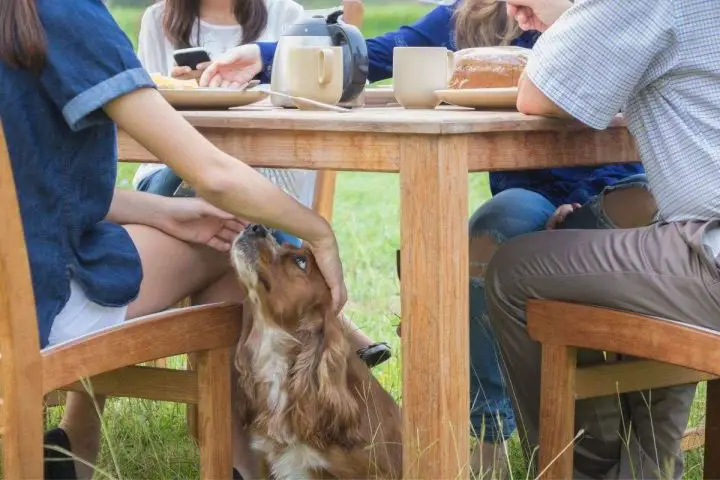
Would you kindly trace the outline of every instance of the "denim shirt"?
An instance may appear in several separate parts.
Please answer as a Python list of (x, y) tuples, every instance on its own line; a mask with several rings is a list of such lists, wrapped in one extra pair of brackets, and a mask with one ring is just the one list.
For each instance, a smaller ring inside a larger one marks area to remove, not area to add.
[[(580, 167), (501, 172), (494, 172), (489, 175), (490, 189), (493, 195), (512, 188), (521, 188), (541, 194), (557, 206), (566, 203), (584, 203), (602, 191), (605, 186), (609, 186), (626, 177), (645, 172), (640, 163), (591, 167)], [(369, 57), (369, 81), (374, 82), (392, 77), (393, 51), (394, 47), (411, 46), (440, 46), (456, 52), (454, 14), (461, 0), (451, 5), (438, 6), (412, 25), (404, 26), (395, 31), (366, 40)], [(258, 43), (265, 68), (258, 78), (262, 81), (268, 82), (275, 50), (276, 43)], [(540, 36), (538, 32), (529, 31), (523, 33), (513, 41), (513, 45), (531, 49)]]
[(111, 100), (140, 88), (155, 87), (149, 75), (142, 69), (129, 41), (113, 19), (101, 0), (37, 0), (38, 13), (45, 31), (48, 61), (40, 74), (13, 68), (0, 60), (0, 114), (6, 134), (28, 251), (42, 348), (47, 345), (51, 325), (69, 297), (71, 277), (80, 284), (90, 300), (105, 306), (125, 306), (137, 296), (142, 276), (139, 256), (128, 234), (122, 227), (105, 221), (113, 195), (117, 169), (116, 125), (103, 113), (102, 107)]

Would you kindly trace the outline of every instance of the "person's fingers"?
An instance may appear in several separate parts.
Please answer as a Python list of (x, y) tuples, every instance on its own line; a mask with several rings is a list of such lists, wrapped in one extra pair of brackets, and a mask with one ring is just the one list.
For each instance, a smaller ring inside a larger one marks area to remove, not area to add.
[(207, 244), (210, 247), (221, 252), (225, 252), (229, 251), (231, 244), (216, 237), (214, 237), (208, 241)]
[(208, 87), (213, 88), (218, 88), (221, 84), (223, 80), (222, 76), (220, 74), (216, 74), (210, 81), (208, 85)]
[(181, 76), (186, 75), (192, 72), (191, 68), (187, 66), (176, 66), (171, 69), (170, 74), (171, 77), (176, 78)]
[(231, 83), (233, 82), (229, 81), (231, 80), (223, 79), (222, 83), (220, 85), (221, 88), (229, 88)]
[(242, 232), (246, 227), (250, 223), (244, 220), (235, 218), (225, 222), (225, 228), (231, 229), (238, 233)]
[(204, 62), (196, 65), (196, 70), (201, 71), (205, 70), (207, 68), (213, 63), (211, 62)]
[(506, 3), (506, 12), (508, 17), (511, 18), (515, 18), (515, 15), (516, 17), (518, 11), (518, 7), (513, 5), (509, 3)]
[(515, 7), (523, 7), (531, 9), (546, 0), (505, 0), (508, 7), (512, 6)]
[(201, 77), (198, 84), (202, 87), (207, 87), (212, 79), (217, 75), (218, 68), (217, 63), (213, 63), (203, 70)]
[(232, 81), (229, 85), (228, 88), (233, 89), (239, 89), (243, 86), (247, 84), (242, 84), (236, 81)]
[(233, 243), (232, 242), (235, 238), (237, 236), (238, 232), (235, 231), (227, 228), (223, 228), (216, 236), (219, 240), (223, 241), (229, 244)]

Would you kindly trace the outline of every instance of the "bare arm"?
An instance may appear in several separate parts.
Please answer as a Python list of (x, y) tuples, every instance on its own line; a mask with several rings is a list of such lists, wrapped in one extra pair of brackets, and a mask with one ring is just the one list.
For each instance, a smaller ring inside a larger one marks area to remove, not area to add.
[(132, 190), (115, 189), (110, 209), (105, 220), (121, 225), (134, 224), (153, 226), (157, 227), (161, 219), (163, 207), (163, 202), (167, 200), (165, 197)]
[(571, 116), (557, 105), (544, 94), (541, 90), (537, 88), (528, 77), (524, 74), (520, 77), (517, 105), (518, 111), (527, 115), (536, 115), (561, 118), (571, 118)]
[(287, 195), (248, 165), (222, 152), (200, 134), (153, 89), (142, 89), (122, 97), (105, 106), (106, 113), (134, 139), (175, 171), (195, 189), (199, 195), (218, 207), (238, 217), (284, 230), (314, 244), (334, 240), (330, 227), (325, 220)]

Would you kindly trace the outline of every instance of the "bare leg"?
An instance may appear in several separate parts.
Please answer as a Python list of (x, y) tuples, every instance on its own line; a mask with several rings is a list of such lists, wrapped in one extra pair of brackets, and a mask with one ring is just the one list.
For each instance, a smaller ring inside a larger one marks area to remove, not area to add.
[[(230, 270), (227, 255), (202, 247), (187, 244), (150, 227), (132, 225), (126, 227), (130, 234), (139, 252), (145, 273), (138, 298), (129, 306), (127, 318), (130, 319), (164, 310), (191, 294), (207, 289), (211, 291), (208, 286), (218, 283), (217, 291), (229, 292), (227, 285), (220, 283), (229, 281), (224, 278)], [(91, 398), (87, 394), (68, 393), (65, 413), (61, 425), (68, 435), (73, 449), (73, 454), (91, 463), (95, 463), (100, 444), (100, 422)], [(91, 478), (92, 470), (76, 461), (76, 469), (79, 478)], [(238, 300), (242, 298), (242, 293), (239, 289), (227, 298), (214, 300)], [(102, 411), (104, 404), (104, 397), (96, 397), (95, 401)]]

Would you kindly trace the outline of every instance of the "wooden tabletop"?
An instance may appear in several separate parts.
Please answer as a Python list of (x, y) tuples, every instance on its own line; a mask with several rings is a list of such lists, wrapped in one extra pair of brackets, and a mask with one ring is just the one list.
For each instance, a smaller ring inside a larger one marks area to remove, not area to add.
[[(227, 111), (187, 111), (182, 113), (195, 127), (218, 128), (313, 131), (317, 130), (364, 133), (388, 133), (446, 135), (492, 132), (537, 131), (579, 129), (586, 129), (580, 122), (523, 115), (515, 111), (478, 111), (457, 107), (443, 107), (432, 110), (423, 109), (409, 110), (399, 107), (388, 107), (360, 108), (351, 110), (347, 113), (339, 113), (331, 111), (307, 111), (256, 106), (250, 106)], [(624, 120), (619, 116), (610, 127), (624, 127)]]

